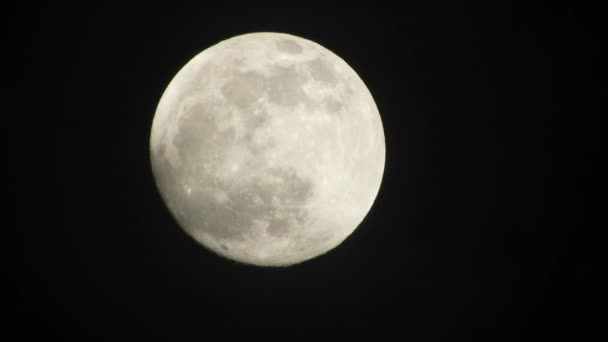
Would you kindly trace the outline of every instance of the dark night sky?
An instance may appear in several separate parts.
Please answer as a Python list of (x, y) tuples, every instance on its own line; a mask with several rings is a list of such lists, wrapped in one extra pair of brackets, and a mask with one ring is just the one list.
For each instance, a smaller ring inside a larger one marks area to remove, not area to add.
[[(95, 6), (67, 7), (18, 5), (10, 33), (15, 47), (19, 110), (28, 129), (23, 174), (28, 180), (20, 190), (26, 212), (15, 229), (21, 233), (11, 263), (10, 282), (16, 311), (14, 329), (20, 333), (72, 341), (160, 338), (175, 341), (212, 335), (211, 341), (266, 334), (256, 328), (291, 328), (300, 336), (321, 327), (352, 337), (397, 333), (404, 341), (483, 336), (490, 340), (514, 341), (586, 334), (598, 323), (591, 312), (595, 294), (587, 287), (592, 274), (591, 221), (594, 146), (598, 145), (594, 80), (598, 77), (599, 24), (593, 17), (594, 9), (545, 6), (478, 8), (410, 8), (333, 10), (303, 6), (283, 9), (221, 9), (175, 6), (166, 1), (164, 6), (127, 7)], [(387, 143), (387, 162), (380, 194), (364, 222), (342, 245), (322, 257), (286, 269), (266, 269), (237, 264), (209, 253), (180, 230), (159, 197), (150, 170), (148, 155), (149, 131), (157, 102), (171, 78), (194, 55), (222, 39), (253, 31), (286, 32), (316, 41), (345, 59), (367, 84), (381, 112)]]

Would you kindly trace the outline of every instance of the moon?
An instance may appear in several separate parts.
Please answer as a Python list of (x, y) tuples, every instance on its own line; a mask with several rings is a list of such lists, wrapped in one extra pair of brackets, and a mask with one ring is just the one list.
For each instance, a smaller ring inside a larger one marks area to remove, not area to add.
[(150, 154), (152, 170), (160, 195), (182, 229), (196, 241), (216, 254), (238, 262), (260, 266), (289, 266), (320, 256), (342, 243), (360, 224), (371, 208), (380, 188), (385, 164), (385, 140), (381, 117), (371, 94), (357, 73), (341, 58), (315, 42), (289, 34), (263, 32), (240, 35), (220, 42), (196, 55), (175, 75), (160, 99), (153, 119), (150, 138)]

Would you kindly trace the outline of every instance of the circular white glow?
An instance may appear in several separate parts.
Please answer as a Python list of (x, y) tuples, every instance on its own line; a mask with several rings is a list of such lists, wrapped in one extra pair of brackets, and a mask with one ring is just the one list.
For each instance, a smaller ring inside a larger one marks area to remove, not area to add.
[(182, 228), (197, 241), (216, 253), (233, 260), (261, 266), (286, 266), (316, 257), (337, 246), (356, 229), (371, 207), (381, 184), (385, 160), (385, 143), (381, 119), (371, 94), (356, 73), (340, 58), (319, 44), (291, 35), (276, 33), (252, 33), (225, 40), (203, 51), (186, 64), (172, 80), (159, 102), (153, 122), (150, 143), (152, 168), (158, 188), (167, 206)]

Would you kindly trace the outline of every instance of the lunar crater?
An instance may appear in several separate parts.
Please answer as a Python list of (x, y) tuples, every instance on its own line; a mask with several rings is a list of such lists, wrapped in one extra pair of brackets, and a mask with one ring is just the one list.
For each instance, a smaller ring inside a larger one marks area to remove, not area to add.
[(308, 63), (309, 68), (312, 78), (321, 82), (329, 84), (335, 83), (337, 79), (334, 68), (331, 64), (323, 59), (316, 59)]
[(289, 39), (282, 39), (277, 42), (277, 47), (279, 51), (294, 55), (300, 54), (303, 50), (303, 49), (296, 41)]
[(221, 88), (221, 92), (228, 103), (236, 105), (243, 110), (260, 99), (265, 92), (267, 81), (264, 76), (253, 72), (246, 72), (244, 73), (240, 73), (234, 74), (228, 82)]

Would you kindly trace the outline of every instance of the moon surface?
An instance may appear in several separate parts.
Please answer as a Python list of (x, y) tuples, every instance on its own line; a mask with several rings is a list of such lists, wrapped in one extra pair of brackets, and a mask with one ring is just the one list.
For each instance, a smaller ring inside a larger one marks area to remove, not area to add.
[(385, 139), (380, 115), (370, 92), (354, 70), (341, 58), (315, 42), (291, 35), (279, 33), (251, 33), (224, 40), (196, 55), (174, 77), (161, 97), (153, 120), (150, 141), (151, 164), (156, 183), (163, 200), (183, 230), (195, 240), (212, 251), (231, 260), (261, 266), (288, 266), (319, 256), (336, 247), (354, 231), (368, 213), (379, 191), (385, 165)]

